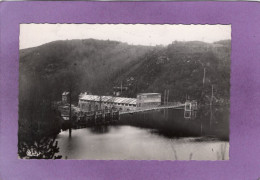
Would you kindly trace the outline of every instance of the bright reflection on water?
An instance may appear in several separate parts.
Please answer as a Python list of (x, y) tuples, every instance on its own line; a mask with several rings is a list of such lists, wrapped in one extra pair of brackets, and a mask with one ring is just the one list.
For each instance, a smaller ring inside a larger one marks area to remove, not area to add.
[(68, 131), (61, 132), (57, 138), (60, 150), (59, 154), (61, 154), (63, 158), (72, 159), (99, 160), (229, 160), (229, 143), (225, 141), (221, 141), (212, 139), (198, 138), (168, 138), (152, 132), (152, 130), (129, 126), (102, 126), (100, 127), (96, 127), (73, 130), (72, 135), (70, 139)]

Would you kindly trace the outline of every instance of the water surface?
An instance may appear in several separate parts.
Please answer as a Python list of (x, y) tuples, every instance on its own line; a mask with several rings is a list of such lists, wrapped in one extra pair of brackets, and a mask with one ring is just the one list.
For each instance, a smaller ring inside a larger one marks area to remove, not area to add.
[(99, 160), (225, 160), (229, 159), (229, 143), (226, 141), (203, 137), (184, 137), (180, 138), (172, 137), (167, 137), (155, 132), (153, 129), (136, 127), (127, 125), (116, 125), (112, 126), (101, 126), (72, 130), (72, 136), (70, 139), (68, 131), (64, 131), (59, 134), (57, 138), (60, 150), (59, 154), (65, 159)]

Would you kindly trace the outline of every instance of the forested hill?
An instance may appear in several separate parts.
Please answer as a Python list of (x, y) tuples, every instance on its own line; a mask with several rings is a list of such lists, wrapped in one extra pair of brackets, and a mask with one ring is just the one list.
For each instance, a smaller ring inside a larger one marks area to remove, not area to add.
[[(28, 105), (31, 101), (32, 103), (36, 97), (39, 101), (52, 100), (60, 100), (62, 92), (69, 89), (73, 91), (74, 100), (76, 101), (78, 94), (83, 91), (89, 91), (95, 94), (110, 95), (113, 90), (113, 86), (120, 86), (118, 85), (128, 86), (129, 90), (124, 92), (124, 96), (135, 97), (137, 93), (144, 92), (156, 92), (163, 93), (166, 88), (170, 93), (169, 101), (183, 101), (188, 96), (194, 99), (198, 99), (202, 97), (207, 100), (211, 93), (211, 88), (213, 84), (215, 99), (217, 101), (222, 101), (229, 100), (230, 60), (230, 54), (231, 44), (230, 40), (225, 40), (213, 43), (206, 43), (197, 41), (185, 42), (180, 42), (176, 41), (167, 46), (139, 46), (113, 41), (105, 40), (86, 39), (88, 40), (77, 40), (57, 41), (49, 43), (33, 48), (20, 50), (20, 104), (24, 103)], [(204, 88), (202, 82), (205, 68), (206, 72)]]

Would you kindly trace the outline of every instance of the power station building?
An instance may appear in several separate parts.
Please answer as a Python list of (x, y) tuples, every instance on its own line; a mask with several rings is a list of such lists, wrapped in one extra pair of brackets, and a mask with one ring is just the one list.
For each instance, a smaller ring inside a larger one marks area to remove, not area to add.
[(161, 94), (159, 93), (141, 93), (137, 94), (137, 106), (139, 109), (142, 108), (153, 107), (160, 106), (161, 104)]
[(111, 96), (102, 96), (85, 94), (81, 94), (79, 98), (79, 101), (78, 105), (81, 111), (86, 111), (84, 112), (91, 111), (99, 110), (112, 109), (116, 109), (120, 111), (126, 111), (135, 110), (136, 108), (136, 98), (115, 97)]
[(161, 94), (159, 93), (142, 93), (137, 95), (137, 98), (116, 97), (112, 96), (105, 96), (91, 95), (87, 93), (81, 93), (79, 96), (79, 101), (78, 105), (81, 111), (87, 112), (89, 111), (93, 111), (109, 109), (115, 109), (121, 111), (129, 111), (138, 109), (143, 108), (155, 107), (161, 105)]

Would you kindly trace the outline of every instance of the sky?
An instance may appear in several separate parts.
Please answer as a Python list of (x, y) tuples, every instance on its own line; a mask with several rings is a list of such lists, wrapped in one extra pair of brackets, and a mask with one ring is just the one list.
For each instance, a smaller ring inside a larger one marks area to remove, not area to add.
[(159, 45), (166, 45), (170, 44), (174, 41), (202, 41), (211, 43), (220, 40), (231, 39), (231, 25), (175, 25), (165, 24), (161, 25), (157, 24), (156, 25), (152, 24), (20, 24), (20, 49), (23, 49), (38, 46), (52, 41), (61, 40), (84, 39), (88, 39), (90, 38), (102, 40), (112, 40), (124, 42), (135, 45), (148, 45), (152, 46)]

